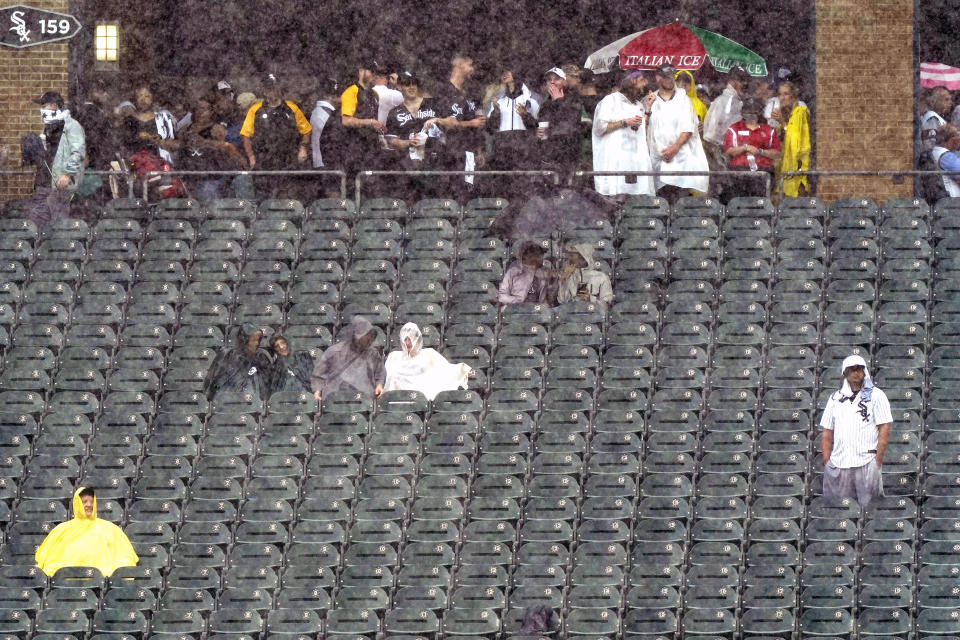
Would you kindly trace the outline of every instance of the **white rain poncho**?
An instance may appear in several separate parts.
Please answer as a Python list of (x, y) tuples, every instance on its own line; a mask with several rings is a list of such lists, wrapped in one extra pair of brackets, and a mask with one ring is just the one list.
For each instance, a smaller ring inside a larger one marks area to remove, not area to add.
[[(471, 369), (466, 363), (451, 363), (433, 348), (422, 348), (422, 334), (416, 323), (406, 323), (399, 331), (401, 350), (391, 352), (386, 359), (386, 378), (385, 391), (402, 390), (412, 390), (421, 392), (431, 401), (442, 391), (467, 388), (467, 379)], [(407, 347), (406, 338), (410, 339), (411, 345)]]

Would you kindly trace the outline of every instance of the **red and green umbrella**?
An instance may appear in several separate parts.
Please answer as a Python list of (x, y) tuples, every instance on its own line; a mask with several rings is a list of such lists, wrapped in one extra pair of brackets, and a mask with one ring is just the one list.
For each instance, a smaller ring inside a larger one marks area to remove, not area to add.
[(697, 70), (708, 60), (717, 71), (725, 73), (735, 66), (740, 66), (753, 76), (762, 77), (767, 75), (766, 61), (753, 51), (722, 35), (677, 21), (632, 34), (607, 45), (591, 54), (584, 63), (584, 67), (596, 73), (605, 73), (618, 67), (622, 69), (655, 69), (664, 64), (670, 64), (678, 69)]

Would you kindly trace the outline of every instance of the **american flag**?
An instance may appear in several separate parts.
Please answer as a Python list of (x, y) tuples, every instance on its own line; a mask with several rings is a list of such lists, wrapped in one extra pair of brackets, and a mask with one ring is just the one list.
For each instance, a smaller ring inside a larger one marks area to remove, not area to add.
[(923, 62), (920, 66), (920, 83), (921, 87), (930, 88), (938, 86), (943, 86), (950, 90), (960, 90), (960, 68), (952, 67), (939, 63)]

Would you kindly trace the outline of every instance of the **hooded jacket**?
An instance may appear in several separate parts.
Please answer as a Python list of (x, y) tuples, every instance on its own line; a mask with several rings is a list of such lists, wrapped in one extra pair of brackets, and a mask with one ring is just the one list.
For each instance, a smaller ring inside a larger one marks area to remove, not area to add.
[(265, 351), (258, 348), (254, 354), (247, 354), (246, 343), (250, 334), (246, 333), (243, 328), (237, 328), (234, 346), (222, 349), (211, 365), (203, 389), (210, 400), (219, 392), (223, 391), (243, 393), (249, 392), (261, 399), (266, 400), (269, 371), (271, 360)]
[[(810, 169), (810, 158), (811, 148), (808, 107), (797, 104), (793, 110), (785, 126), (782, 141), (782, 152), (777, 168), (777, 179), (781, 172), (792, 171), (802, 171)], [(789, 197), (798, 197), (801, 187), (809, 191), (808, 177), (804, 175), (790, 176), (784, 178), (784, 196)]]
[(522, 253), (530, 244), (523, 241), (516, 246), (514, 263), (506, 270), (499, 286), (497, 300), (501, 304), (520, 304), (526, 302), (527, 295), (532, 286), (536, 287), (537, 303), (549, 303), (553, 281), (555, 278), (548, 261), (544, 260), (544, 265), (537, 269), (530, 268), (522, 263)]
[(697, 93), (696, 83), (692, 74), (690, 71), (683, 69), (676, 72), (675, 79), (679, 79), (682, 74), (686, 76), (690, 79), (690, 84), (687, 89), (686, 93), (692, 104), (695, 112), (700, 122), (703, 122), (708, 110), (707, 106), (700, 99)]
[(371, 345), (363, 350), (358, 343), (359, 339), (375, 329), (367, 318), (357, 315), (352, 318), (341, 341), (329, 347), (317, 361), (311, 376), (311, 387), (313, 391), (320, 391), (322, 395), (341, 390), (372, 394), (377, 386), (386, 380), (381, 351)]
[(105, 576), (110, 576), (117, 568), (136, 565), (139, 559), (127, 536), (117, 525), (97, 517), (97, 502), (94, 496), (92, 515), (86, 516), (80, 495), (84, 487), (80, 487), (74, 492), (73, 503), (74, 518), (55, 527), (46, 537), (35, 553), (35, 559), (38, 566), (47, 576), (53, 576), (58, 569), (65, 567), (95, 567)]
[(603, 272), (593, 268), (593, 246), (587, 243), (577, 243), (567, 247), (578, 253), (587, 262), (587, 267), (575, 269), (565, 278), (560, 281), (557, 294), (557, 301), (561, 304), (577, 298), (577, 293), (581, 286), (587, 287), (589, 294), (589, 301), (605, 309), (613, 300), (614, 295), (609, 277)]
[(70, 189), (75, 189), (79, 186), (84, 166), (86, 151), (85, 133), (80, 123), (71, 117), (69, 110), (64, 110), (64, 125), (50, 169), (52, 181), (50, 187), (55, 187), (57, 181), (61, 175), (69, 175), (73, 178)]

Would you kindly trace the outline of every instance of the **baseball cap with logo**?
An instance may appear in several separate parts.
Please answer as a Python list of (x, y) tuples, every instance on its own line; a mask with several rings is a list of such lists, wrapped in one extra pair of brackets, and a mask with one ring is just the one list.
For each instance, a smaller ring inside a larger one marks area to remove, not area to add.
[(561, 68), (557, 67), (552, 67), (544, 74), (546, 75), (553, 74), (560, 78), (566, 80), (567, 75)]
[(226, 80), (222, 80), (217, 83), (216, 88), (219, 91), (232, 91), (232, 86)]

